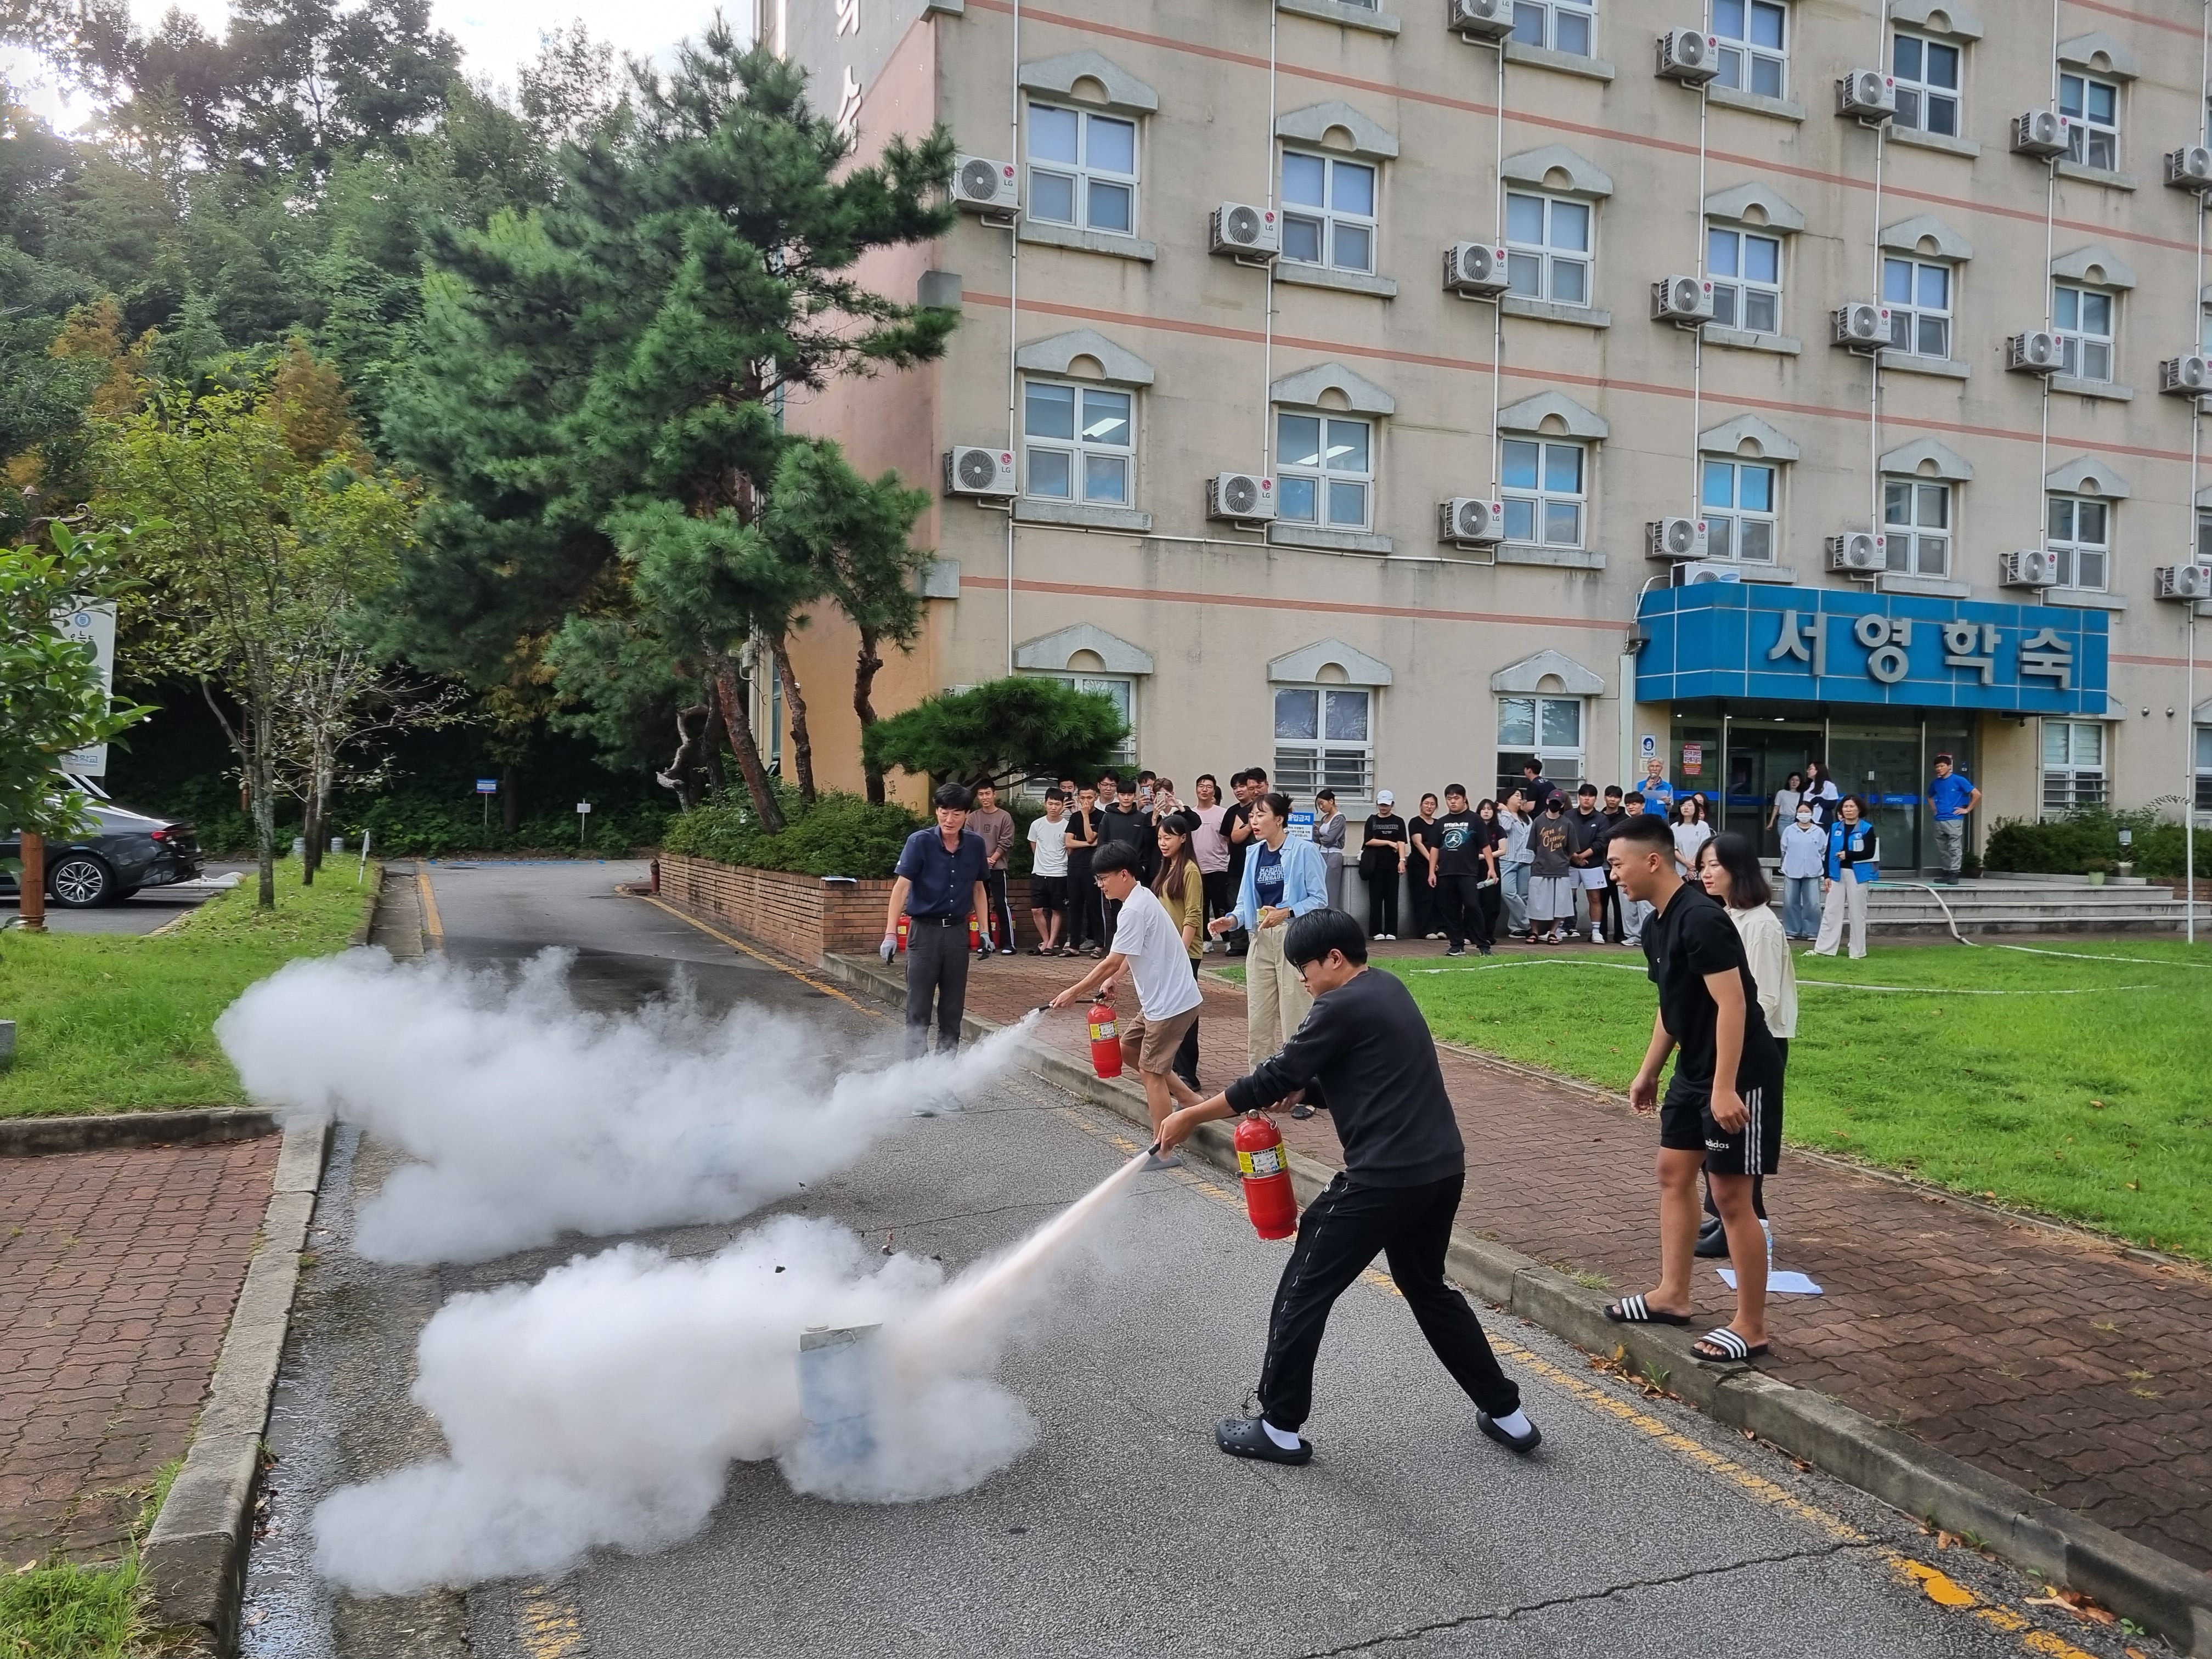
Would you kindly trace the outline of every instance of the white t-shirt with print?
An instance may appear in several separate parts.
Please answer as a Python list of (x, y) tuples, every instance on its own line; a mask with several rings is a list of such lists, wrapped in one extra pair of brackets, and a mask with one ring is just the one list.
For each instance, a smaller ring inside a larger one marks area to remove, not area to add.
[(1130, 976), (1146, 1020), (1165, 1020), (1200, 1005), (1202, 1000), (1180, 931), (1158, 897), (1150, 890), (1139, 886), (1122, 904), (1111, 950), (1128, 960)]
[(1032, 821), (1027, 836), (1033, 847), (1033, 873), (1044, 877), (1065, 877), (1067, 872), (1066, 838), (1068, 821), (1064, 816), (1058, 823), (1042, 816)]

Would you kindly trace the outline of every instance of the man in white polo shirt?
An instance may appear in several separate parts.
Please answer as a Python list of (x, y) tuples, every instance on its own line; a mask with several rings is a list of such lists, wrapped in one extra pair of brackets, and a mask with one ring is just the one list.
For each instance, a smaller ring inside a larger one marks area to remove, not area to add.
[(1141, 1012), (1124, 1027), (1121, 1038), (1124, 1063), (1135, 1065), (1146, 1092), (1149, 1116), (1156, 1133), (1174, 1107), (1193, 1105), (1200, 1097), (1172, 1072), (1173, 1061), (1185, 1034), (1196, 1021), (1203, 1001), (1181, 932), (1157, 896), (1137, 879), (1140, 853), (1131, 842), (1110, 842), (1100, 848), (1093, 860), (1093, 877), (1103, 895), (1120, 908), (1111, 951), (1084, 978), (1054, 998), (1049, 1007), (1063, 1008), (1103, 988), (1109, 996), (1121, 970), (1127, 969)]

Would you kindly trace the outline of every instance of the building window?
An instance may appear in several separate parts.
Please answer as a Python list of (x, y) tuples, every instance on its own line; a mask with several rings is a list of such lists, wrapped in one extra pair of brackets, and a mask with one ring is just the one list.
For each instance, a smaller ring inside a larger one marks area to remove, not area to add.
[(1778, 533), (1777, 469), (1771, 465), (1709, 459), (1704, 462), (1701, 501), (1708, 528), (1708, 556), (1765, 563), (1775, 560)]
[(1720, 325), (1768, 333), (1779, 331), (1781, 241), (1777, 238), (1743, 231), (1714, 228), (1709, 230), (1708, 273), (1714, 286), (1714, 321)]
[(2194, 805), (2197, 812), (2212, 812), (2212, 726), (2200, 726), (2196, 728), (2195, 777)]
[(1583, 776), (1583, 703), (1580, 698), (1555, 696), (1502, 697), (1499, 706), (1497, 799), (1501, 799), (1524, 782), (1523, 768), (1531, 758), (1541, 761), (1547, 778), (1571, 786)]
[(1713, 0), (1712, 32), (1720, 40), (1718, 85), (1778, 100), (1786, 97), (1786, 7), (1774, 0)]
[(1508, 439), (1502, 443), (1502, 493), (1505, 512), (1504, 530), (1507, 541), (1571, 548), (1583, 547), (1587, 497), (1587, 451), (1580, 443)]
[(1340, 804), (1371, 799), (1373, 758), (1372, 694), (1366, 689), (1334, 686), (1279, 686), (1275, 689), (1273, 785), (1298, 801), (1310, 800), (1323, 787), (1335, 791)]
[(1956, 137), (1960, 130), (1960, 49), (1955, 46), (1900, 32), (1893, 41), (1893, 76), (1895, 82), (1896, 125), (1937, 135)]
[(1030, 380), (1025, 383), (1024, 407), (1025, 493), (1032, 496), (1126, 507), (1133, 501), (1133, 393), (1085, 384)]
[(1285, 413), (1278, 417), (1278, 517), (1283, 521), (1346, 531), (1364, 531), (1370, 526), (1373, 481), (1373, 422), (1361, 419)]
[(1936, 359), (1948, 359), (1952, 315), (1954, 269), (1948, 264), (1890, 256), (1883, 260), (1883, 303), (1891, 308), (1891, 346), (1893, 349)]
[(1589, 304), (1592, 210), (1590, 204), (1515, 191), (1507, 197), (1507, 232), (1510, 291), (1518, 296), (1577, 306)]
[(1295, 262), (1364, 273), (1373, 272), (1377, 222), (1376, 199), (1377, 169), (1372, 165), (1335, 157), (1286, 150), (1283, 158), (1283, 257)]
[(2197, 562), (2212, 562), (2212, 509), (2199, 507), (2197, 515)]
[[(1038, 674), (1026, 670), (1024, 676), (1051, 679), (1078, 691), (1104, 695), (1113, 702), (1127, 730), (1127, 736), (1112, 753), (1113, 763), (1118, 767), (1134, 764), (1139, 753), (1135, 718), (1135, 680), (1128, 677), (1046, 672)], [(1057, 787), (1058, 778), (1042, 775), (1030, 781), (1033, 790), (1041, 796), (1045, 788)]]
[(2112, 377), (2115, 300), (2111, 293), (2059, 284), (2054, 288), (2054, 325), (2063, 335), (2062, 372), (2087, 380), (2109, 381)]
[(1135, 234), (1137, 174), (1136, 124), (1130, 119), (1032, 102), (1029, 106), (1030, 180), (1026, 213), (1031, 219), (1121, 234)]
[(2108, 583), (2111, 511), (2106, 501), (2053, 493), (2048, 498), (2048, 549), (2057, 556), (2058, 573), (2055, 586), (2094, 592), (2105, 592)]
[(2118, 166), (2118, 86), (2078, 75), (2060, 76), (2060, 112), (2072, 118), (2067, 159), (2096, 168), (2116, 171)]
[(1595, 27), (1594, 5), (1586, 0), (1516, 0), (1512, 39), (1528, 46), (1549, 48), (1561, 52), (1581, 57), (1591, 57)]
[(1887, 569), (1895, 573), (1939, 578), (1948, 577), (1952, 540), (1952, 487), (1949, 483), (1907, 478), (1885, 478), (1884, 483)]
[(2106, 799), (2105, 726), (2096, 722), (2046, 720), (2043, 724), (2042, 806), (2046, 813), (2064, 812), (2102, 805)]

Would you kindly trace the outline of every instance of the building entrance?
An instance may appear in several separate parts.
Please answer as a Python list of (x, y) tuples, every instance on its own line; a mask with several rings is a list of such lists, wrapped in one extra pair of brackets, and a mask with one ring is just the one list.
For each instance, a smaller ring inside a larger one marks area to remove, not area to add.
[(1721, 827), (1750, 836), (1765, 857), (1779, 856), (1779, 822), (1769, 826), (1776, 793), (1784, 787), (1792, 774), (1802, 774), (1809, 760), (1823, 753), (1826, 732), (1823, 721), (1747, 717), (1730, 718), (1724, 796), (1721, 805)]

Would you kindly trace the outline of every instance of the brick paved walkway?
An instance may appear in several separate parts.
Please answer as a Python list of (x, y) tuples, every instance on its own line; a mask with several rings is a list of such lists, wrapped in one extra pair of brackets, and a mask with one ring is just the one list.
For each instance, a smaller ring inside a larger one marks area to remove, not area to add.
[[(1778, 1231), (1778, 1265), (1808, 1271), (1827, 1294), (1778, 1299), (1770, 1374), (1837, 1396), (1951, 1453), (2201, 1569), (2212, 1569), (2212, 1277), (2136, 1261), (2079, 1235), (2057, 1235), (1901, 1186), (1789, 1156), (1767, 1190)], [(1586, 1091), (1448, 1052), (1444, 1069), (1469, 1150), (1470, 1176), (1462, 1224), (1542, 1261), (1601, 1273), (1625, 1294), (1656, 1283), (1655, 1127)], [(969, 1012), (995, 1022), (1018, 1017), (1091, 964), (1022, 957), (980, 965), (969, 976)], [(1243, 1070), (1244, 1018), (1242, 988), (1209, 979), (1201, 1019), (1201, 1083), (1218, 1086)], [(1293, 1147), (1333, 1164), (1340, 1154), (1326, 1115), (1279, 1121)], [(1087, 1037), (1079, 1013), (1048, 1016), (1041, 1035), (1087, 1060)], [(1733, 1298), (1710, 1264), (1699, 1264), (1698, 1311), (1721, 1323)], [(1400, 954), (1435, 954), (1441, 945), (1400, 947)]]
[(0, 1159), (0, 1571), (56, 1550), (77, 1559), (112, 1559), (138, 1513), (147, 1483), (166, 1464), (185, 1454), (269, 1198), (280, 1137), (240, 1142)]

